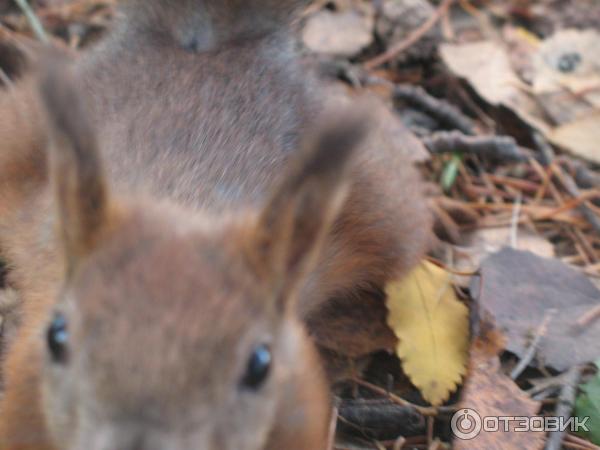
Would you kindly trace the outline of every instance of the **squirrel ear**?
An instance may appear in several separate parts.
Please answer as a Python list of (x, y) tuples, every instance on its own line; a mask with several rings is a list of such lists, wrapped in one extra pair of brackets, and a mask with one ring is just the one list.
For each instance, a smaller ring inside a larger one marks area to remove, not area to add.
[(349, 171), (353, 155), (366, 134), (366, 122), (363, 114), (337, 114), (336, 120), (331, 120), (307, 141), (303, 150), (284, 173), (281, 184), (267, 203), (259, 218), (253, 245), (253, 262), (257, 271), (272, 279), (278, 293), (292, 294), (295, 285), (314, 266), (322, 242), (338, 214), (345, 199), (349, 184)]
[(72, 271), (79, 259), (89, 253), (95, 245), (100, 233), (107, 221), (108, 209), (107, 191), (95, 133), (90, 121), (81, 95), (75, 87), (76, 81), (67, 70), (61, 69), (56, 62), (45, 62), (40, 85), (41, 100), (47, 112), (50, 142), (49, 162), (51, 182), (54, 188), (58, 217), (58, 222), (65, 253), (68, 273)]

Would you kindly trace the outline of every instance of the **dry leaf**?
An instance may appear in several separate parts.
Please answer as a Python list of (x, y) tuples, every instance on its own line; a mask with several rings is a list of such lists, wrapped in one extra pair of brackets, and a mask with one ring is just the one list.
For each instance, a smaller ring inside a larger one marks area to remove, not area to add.
[(543, 41), (533, 59), (534, 69), (533, 89), (535, 93), (554, 92), (564, 88), (574, 93), (582, 93), (591, 104), (596, 107), (600, 106), (600, 63), (597, 56), (600, 45), (600, 33), (594, 30), (583, 30), (568, 29), (559, 31), (549, 38)]
[(575, 120), (575, 121), (557, 127), (550, 132), (548, 137), (554, 143), (564, 148), (569, 148), (578, 155), (588, 160), (600, 163), (600, 113), (597, 112)]
[(425, 399), (433, 405), (439, 405), (448, 399), (450, 394), (455, 391), (466, 371), (469, 328), (467, 307), (457, 299), (450, 281), (450, 276), (448, 272), (428, 262), (423, 262), (409, 275), (403, 281), (390, 283), (387, 288), (387, 306), (389, 310), (388, 323), (399, 340), (396, 351), (403, 364), (403, 369), (414, 385), (418, 387)]
[[(462, 272), (478, 270), (483, 260), (490, 255), (497, 252), (503, 248), (511, 245), (511, 227), (483, 228), (475, 231), (466, 237), (469, 246), (459, 248), (456, 252), (455, 268)], [(555, 256), (553, 244), (543, 237), (533, 232), (523, 228), (518, 228), (516, 235), (516, 249), (520, 250), (529, 251), (542, 257), (551, 258)]]
[(600, 305), (600, 293), (585, 275), (557, 260), (539, 257), (531, 253), (506, 248), (484, 260), (481, 270), (481, 277), (474, 277), (471, 289), (474, 298), (479, 298), (482, 313), (489, 314), (507, 336), (507, 350), (521, 356), (527, 351), (533, 335), (545, 319), (546, 315), (550, 315), (546, 330), (539, 343), (537, 355), (546, 365), (562, 371), (578, 364), (594, 361), (600, 357), (600, 320), (580, 325), (580, 320)]
[[(497, 353), (500, 349), (498, 345), (498, 338), (495, 330), (491, 330), (476, 338), (472, 345), (468, 377), (462, 392), (461, 408), (476, 412), (480, 418), (503, 416), (516, 417), (533, 416), (538, 412), (540, 404), (532, 400), (508, 377), (500, 372), (500, 363)], [(500, 427), (499, 431), (489, 432), (482, 430), (475, 438), (468, 440), (455, 439), (453, 445), (454, 450), (532, 450), (543, 449), (545, 442), (545, 433), (539, 432), (506, 432)], [(460, 409), (457, 414), (461, 413)]]
[(302, 41), (313, 52), (339, 56), (355, 56), (373, 42), (374, 12), (370, 3), (365, 3), (362, 8), (355, 7), (340, 11), (332, 11), (325, 9), (314, 14), (307, 20), (302, 33)]
[(511, 109), (525, 121), (533, 125), (545, 133), (549, 128), (544, 119), (544, 112), (533, 98), (527, 94), (527, 87), (514, 72), (509, 58), (505, 49), (499, 43), (492, 41), (482, 41), (466, 44), (445, 44), (440, 47), (441, 56), (450, 69), (459, 76), (465, 78), (474, 88), (481, 97), (494, 106), (505, 106)]
[(443, 60), (453, 72), (469, 81), (479, 95), (492, 105), (509, 107), (522, 119), (542, 132), (549, 141), (583, 158), (598, 163), (600, 159), (597, 143), (600, 138), (600, 116), (597, 111), (600, 104), (600, 65), (596, 56), (600, 42), (600, 33), (592, 30), (563, 30), (541, 42), (538, 49), (531, 54), (532, 65), (531, 69), (532, 87), (522, 81), (515, 72), (508, 50), (499, 43), (492, 41), (483, 41), (465, 44), (444, 44), (440, 50)]

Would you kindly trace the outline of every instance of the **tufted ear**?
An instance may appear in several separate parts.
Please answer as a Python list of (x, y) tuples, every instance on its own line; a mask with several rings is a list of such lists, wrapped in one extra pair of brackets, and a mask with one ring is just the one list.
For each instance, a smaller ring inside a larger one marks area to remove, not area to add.
[(325, 124), (306, 144), (296, 160), (292, 162), (281, 178), (282, 181), (260, 214), (255, 233), (255, 241), (253, 245), (255, 266), (264, 276), (271, 277), (277, 292), (284, 296), (291, 294), (295, 286), (314, 265), (318, 256), (321, 244), (338, 214), (346, 197), (349, 186), (349, 171), (354, 153), (366, 135), (366, 122), (363, 114), (342, 114)]
[(49, 156), (50, 178), (53, 186), (58, 217), (58, 224), (66, 258), (67, 270), (71, 271), (81, 258), (88, 254), (94, 247), (102, 230), (108, 221), (108, 196), (96, 136), (80, 93), (76, 88), (76, 81), (67, 70), (59, 68), (58, 63), (45, 63), (40, 85), (41, 100), (46, 110), (49, 128), (50, 146)]

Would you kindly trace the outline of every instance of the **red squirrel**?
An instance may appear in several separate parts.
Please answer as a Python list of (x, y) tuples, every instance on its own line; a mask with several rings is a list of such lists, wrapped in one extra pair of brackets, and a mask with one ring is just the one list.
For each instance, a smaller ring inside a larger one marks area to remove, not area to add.
[[(318, 450), (325, 447), (329, 412), (328, 393), (314, 350), (298, 317), (312, 324), (376, 296), (387, 281), (406, 272), (424, 252), (428, 235), (428, 217), (418, 178), (405, 155), (395, 153), (373, 136), (363, 141), (364, 120), (344, 114), (327, 126), (330, 114), (321, 113), (319, 86), (304, 71), (294, 50), (290, 23), (302, 1), (267, 0), (127, 1), (112, 35), (74, 63), (70, 77), (54, 69), (44, 78), (40, 97), (35, 77), (28, 78), (0, 96), (0, 181), (0, 255), (9, 267), (8, 283), (19, 292), (21, 325), (3, 364), (6, 392), (0, 404), (0, 450), (220, 449), (257, 450)], [(357, 331), (353, 322), (317, 343), (329, 348), (344, 346)]]

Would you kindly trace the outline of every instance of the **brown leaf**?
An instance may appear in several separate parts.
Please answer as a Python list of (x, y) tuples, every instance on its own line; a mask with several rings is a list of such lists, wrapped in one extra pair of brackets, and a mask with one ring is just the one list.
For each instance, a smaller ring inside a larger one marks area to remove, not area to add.
[[(481, 336), (476, 338), (471, 347), (471, 358), (469, 371), (463, 391), (460, 406), (464, 409), (457, 412), (459, 416), (466, 409), (475, 411), (481, 418), (495, 416), (531, 416), (537, 414), (540, 404), (532, 400), (509, 378), (500, 371), (500, 363), (497, 353), (501, 338), (495, 330), (489, 330)], [(544, 432), (506, 432), (502, 430), (494, 432), (486, 432), (482, 430), (474, 439), (468, 440), (455, 439), (453, 446), (454, 450), (535, 450), (543, 448), (545, 440)]]
[(471, 287), (472, 295), (479, 300), (482, 311), (489, 314), (508, 337), (507, 349), (521, 357), (527, 349), (533, 335), (550, 311), (554, 311), (539, 344), (537, 355), (548, 365), (558, 370), (564, 370), (577, 364), (596, 360), (600, 355), (600, 319), (581, 326), (577, 323), (585, 314), (600, 304), (600, 291), (581, 273), (557, 260), (539, 257), (531, 253), (506, 248), (484, 260), (481, 271), (481, 277), (475, 277)]

